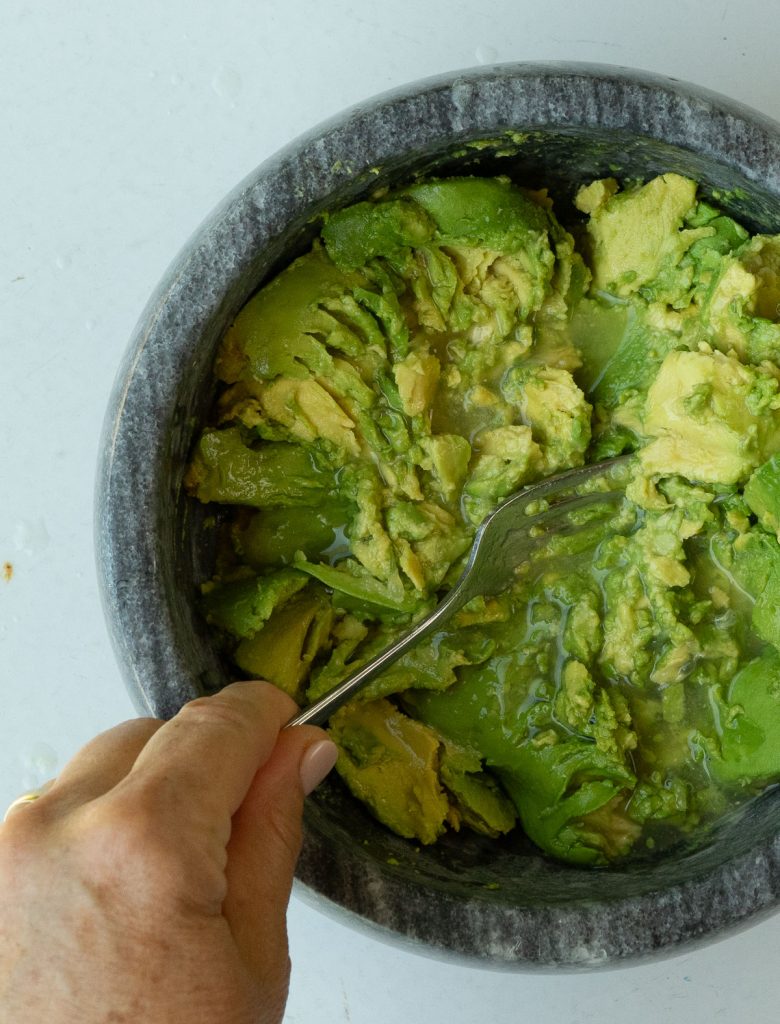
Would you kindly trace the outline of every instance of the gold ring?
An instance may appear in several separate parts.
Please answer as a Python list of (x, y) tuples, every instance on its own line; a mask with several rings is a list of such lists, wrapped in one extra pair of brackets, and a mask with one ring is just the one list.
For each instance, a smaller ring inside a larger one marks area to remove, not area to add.
[(34, 802), (46, 793), (51, 787), (55, 780), (52, 779), (43, 784), (40, 788), (26, 792), (15, 799), (12, 802), (8, 807), (3, 818), (3, 823), (6, 822), (13, 811), (20, 807)]

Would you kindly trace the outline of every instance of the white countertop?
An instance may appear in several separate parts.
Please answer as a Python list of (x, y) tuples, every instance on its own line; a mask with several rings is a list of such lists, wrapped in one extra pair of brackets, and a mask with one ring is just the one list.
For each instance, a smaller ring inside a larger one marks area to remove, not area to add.
[[(113, 376), (135, 321), (169, 261), (216, 202), (253, 167), (297, 134), (354, 102), (391, 87), (448, 70), (506, 60), (575, 59), (636, 66), (706, 85), (780, 118), (780, 7), (753, 0), (702, 5), (686, 0), (623, 3), (508, 0), (395, 0), (393, 4), (254, 0), (139, 0), (127, 5), (96, 0), (3, 0), (0, 9), (0, 278), (0, 562), (13, 566), (9, 582), (0, 571), (0, 808), (21, 791), (53, 775), (90, 735), (134, 714), (109, 645), (97, 594), (91, 520), (98, 435)], [(294, 899), (289, 916), (294, 977), (286, 1020), (291, 1024), (412, 1022), (574, 1024), (741, 1022), (760, 1024), (777, 1019), (779, 915), (699, 951), (653, 964), (587, 975), (521, 975), (462, 968), (415, 956), (354, 932)]]

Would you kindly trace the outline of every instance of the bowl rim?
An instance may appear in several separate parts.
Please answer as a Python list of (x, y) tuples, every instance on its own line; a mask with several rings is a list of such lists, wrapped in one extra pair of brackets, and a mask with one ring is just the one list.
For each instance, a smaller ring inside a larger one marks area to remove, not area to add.
[[(205, 219), (172, 262), (141, 315), (117, 373), (103, 426), (96, 483), (95, 540), (99, 587), (110, 636), (127, 687), (140, 713), (168, 717), (199, 691), (185, 657), (176, 642), (159, 568), (153, 495), (166, 470), (165, 431), (174, 422), (169, 389), (188, 357), (190, 340), (224, 298), (239, 269), (247, 266), (258, 246), (257, 232), (250, 238), (239, 227), (250, 218), (268, 245), (289, 221), (340, 188), (357, 187), (375, 168), (428, 145), (485, 137), (504, 129), (508, 119), (520, 129), (533, 125), (624, 130), (679, 147), (723, 165), (780, 197), (780, 125), (765, 115), (711, 91), (659, 74), (610, 65), (558, 61), (506, 63), (438, 75), (388, 91), (355, 105), (301, 135), (246, 176)], [(449, 901), (439, 893), (414, 892), (412, 908), (405, 881), (369, 871), (364, 861), (335, 865), (330, 852), (307, 826), (295, 884), (307, 899), (345, 923), (363, 923), (371, 933), (426, 954), (486, 966), (531, 969), (610, 966), (685, 950), (692, 944), (718, 939), (772, 913), (780, 902), (780, 834), (725, 862), (704, 878), (605, 905), (566, 909), (500, 908), (476, 901)], [(194, 305), (185, 323), (175, 314), (184, 299)], [(445, 904), (450, 937), (438, 920)], [(620, 939), (610, 938), (610, 927), (620, 919)], [(204, 271), (208, 271), (208, 290), (203, 294)]]

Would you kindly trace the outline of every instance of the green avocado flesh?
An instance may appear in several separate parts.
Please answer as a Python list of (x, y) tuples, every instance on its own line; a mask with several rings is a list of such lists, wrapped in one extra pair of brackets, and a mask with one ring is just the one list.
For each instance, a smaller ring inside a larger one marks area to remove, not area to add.
[(602, 865), (703, 838), (716, 820), (780, 778), (780, 236), (754, 236), (699, 195), (696, 183), (671, 172), (641, 184), (604, 179), (584, 184), (573, 197), (580, 221), (561, 227), (546, 191), (528, 192), (503, 177), (426, 180), (328, 215), (313, 249), (264, 286), (241, 310), (222, 341), (215, 367), (222, 388), (211, 420), (199, 436), (185, 481), (192, 496), (216, 505), (216, 576), (203, 587), (202, 611), (239, 677), (267, 677), (302, 703), (317, 699), (403, 633), (440, 600), (463, 569), (477, 525), (506, 496), (546, 476), (626, 452), (636, 454), (619, 480), (599, 478), (589, 487), (625, 491), (623, 502), (579, 510), (576, 528), (540, 537), (509, 591), (470, 602), (445, 629), (407, 654), (332, 718), (329, 731), (341, 750), (337, 770), (348, 788), (386, 826), (413, 841), (432, 844), (448, 829), (470, 828), (494, 840), (520, 829), (548, 855), (579, 865)]

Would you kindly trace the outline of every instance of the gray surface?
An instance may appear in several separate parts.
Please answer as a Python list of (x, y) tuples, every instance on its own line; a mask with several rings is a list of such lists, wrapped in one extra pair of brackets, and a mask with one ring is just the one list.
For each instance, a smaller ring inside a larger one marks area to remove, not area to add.
[[(602, 173), (615, 163), (628, 175), (678, 169), (717, 189), (749, 188), (749, 198), (728, 204), (741, 219), (766, 229), (778, 229), (778, 132), (772, 123), (720, 98), (646, 75), (638, 81), (616, 69), (528, 65), (481, 70), (398, 93), (353, 111), (307, 136), (258, 169), (210, 218), (169, 272), (143, 317), (120, 374), (104, 439), (97, 520), (104, 597), (119, 658), (140, 708), (169, 716), (190, 696), (219, 686), (226, 678), (193, 611), (194, 582), (207, 571), (199, 556), (199, 509), (190, 507), (181, 494), (181, 476), (195, 425), (214, 393), (208, 370), (220, 331), (263, 278), (304, 246), (311, 235), (310, 218), (324, 208), (349, 201), (373, 185), (422, 169), (507, 170), (529, 181), (552, 182), (565, 194), (567, 182)], [(598, 965), (678, 949), (703, 936), (712, 936), (776, 905), (780, 884), (779, 793), (756, 803), (740, 818), (725, 822), (707, 847), (634, 868), (590, 873), (550, 863), (522, 843), (487, 844), (461, 836), (416, 854), (410, 844), (388, 835), (332, 782), (309, 803), (299, 878), (312, 890), (370, 923), (443, 953), (509, 966)], [(533, 130), (516, 154), (500, 157), (501, 146), (455, 157), (453, 150), (472, 139), (492, 137), (508, 128)]]

